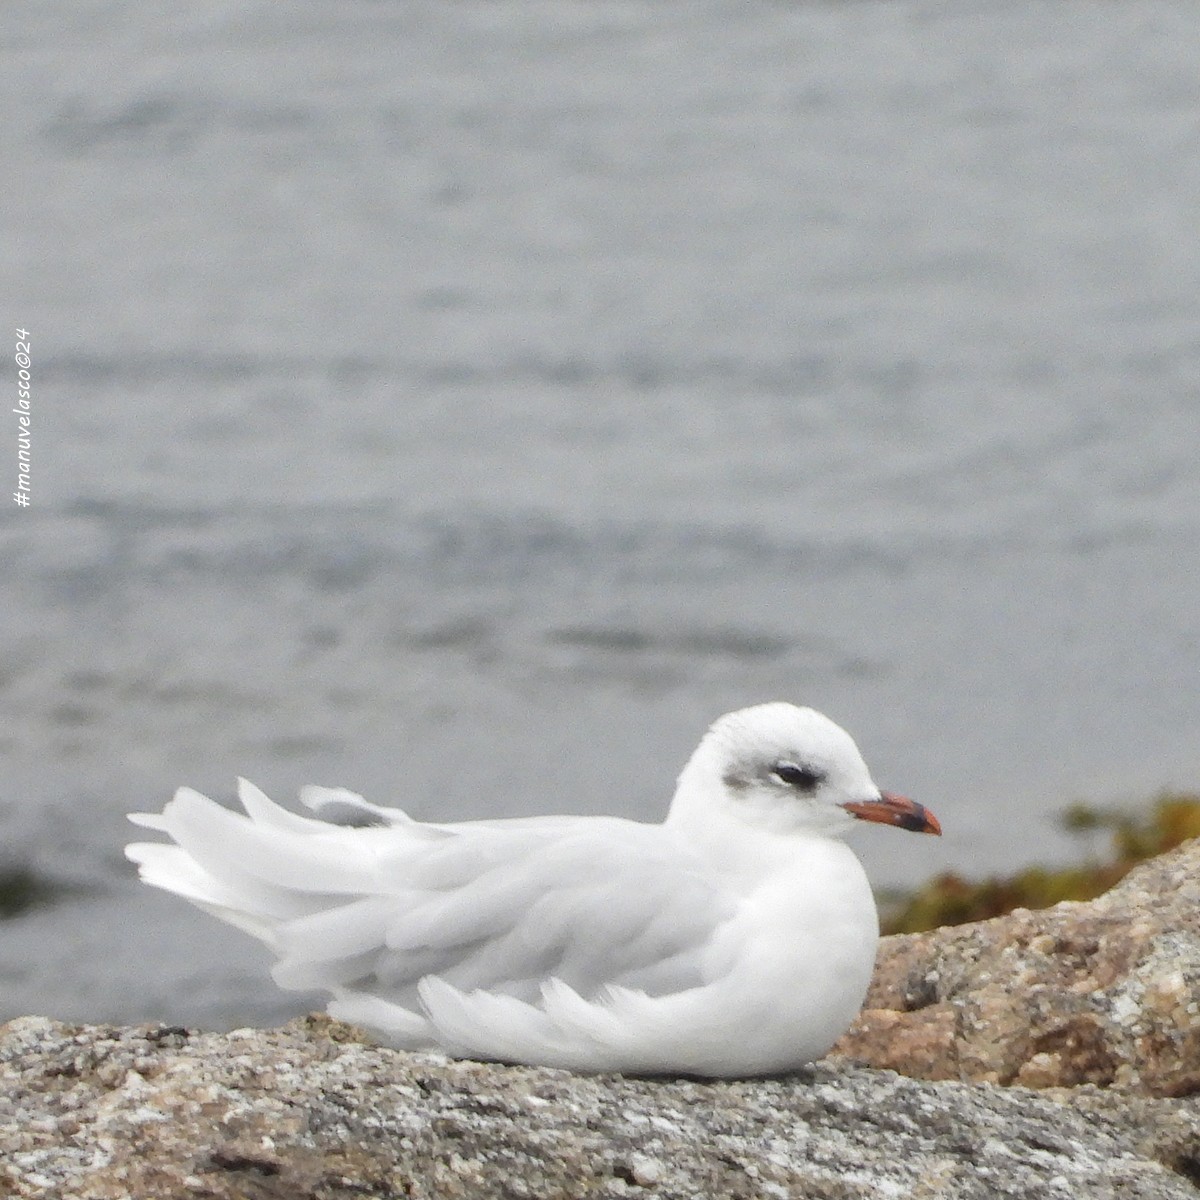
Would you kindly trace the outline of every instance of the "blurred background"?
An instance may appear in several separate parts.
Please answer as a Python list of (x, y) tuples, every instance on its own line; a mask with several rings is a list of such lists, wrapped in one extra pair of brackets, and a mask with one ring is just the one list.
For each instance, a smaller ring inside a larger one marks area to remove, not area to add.
[(678, 771), (710, 720), (730, 708), (776, 698), (815, 705), (853, 732), (880, 785), (918, 797), (942, 818), (942, 841), (864, 829), (855, 842), (879, 887), (911, 885), (942, 869), (984, 873), (1077, 854), (1054, 818), (1072, 800), (1135, 801), (1200, 781), (1200, 26), (1187, 2), (597, 0), (122, 3), (52, 0), (5, 13), (2, 243), (8, 325), (31, 331), (32, 507), (16, 507), (16, 415), (0, 420), (0, 842), (8, 871), (59, 893), (0, 924), (0, 1015), (235, 1024), (275, 1020), (315, 1002), (275, 991), (259, 947), (174, 898), (139, 886), (121, 855), (128, 809), (158, 809), (180, 783), (227, 799), (240, 773), (289, 803), (302, 783), (340, 784), (428, 819), (577, 811), (660, 819)]

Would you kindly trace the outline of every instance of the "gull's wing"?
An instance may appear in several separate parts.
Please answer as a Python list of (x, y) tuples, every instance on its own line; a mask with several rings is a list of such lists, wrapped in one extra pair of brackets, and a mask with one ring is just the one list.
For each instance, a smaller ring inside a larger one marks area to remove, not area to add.
[[(584, 818), (451, 829), (448, 837), (428, 847), (408, 871), (405, 892), (379, 897), (378, 911), (382, 924), (368, 980), (339, 980), (404, 1003), (414, 1003), (416, 984), (431, 974), (461, 989), (496, 991), (529, 1001), (537, 1000), (543, 983), (556, 978), (584, 996), (594, 996), (606, 986), (621, 985), (656, 994), (686, 989), (703, 982), (703, 951), (736, 905), (670, 847), (661, 828), (612, 819)], [(288, 928), (285, 945), (295, 960), (310, 960), (310, 923), (301, 918)]]
[(554, 817), (427, 826), (345, 792), (305, 791), (311, 809), (350, 818), (358, 827), (342, 827), (287, 812), (243, 780), (239, 790), (246, 817), (183, 788), (160, 816), (137, 815), (136, 822), (167, 833), (176, 845), (137, 843), (128, 849), (147, 882), (172, 890), (269, 943), (280, 957), (273, 973), (282, 987), (330, 989), (350, 1003), (351, 1015), (378, 1024), (362, 1006), (384, 1005), (399, 1039), (398, 1010), (404, 1010), (423, 1029), (428, 998), (418, 987), (429, 976), (464, 994), (480, 990), (527, 1003), (538, 1003), (551, 979), (587, 999), (601, 998), (608, 988), (629, 988), (654, 996), (687, 990), (705, 982), (705, 954), (717, 929), (735, 913), (738, 900), (701, 872), (663, 827), (610, 818)]

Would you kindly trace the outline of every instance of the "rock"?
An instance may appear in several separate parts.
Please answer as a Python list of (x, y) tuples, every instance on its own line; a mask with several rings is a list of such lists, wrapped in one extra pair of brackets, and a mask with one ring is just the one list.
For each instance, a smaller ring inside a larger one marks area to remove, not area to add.
[(1195, 1197), (1200, 1184), (1200, 840), (1141, 866), (1099, 900), (884, 941), (866, 1009), (830, 1058), (790, 1078), (741, 1082), (633, 1079), (453, 1061), (373, 1046), (349, 1026), (316, 1016), (273, 1030), (211, 1034), (171, 1028), (72, 1027), (31, 1016), (0, 1027), (0, 1196), (62, 1200), (340, 1200), (344, 1198), (570, 1197), (897, 1198), (1152, 1200)]
[(318, 1016), (273, 1030), (213, 1034), (166, 1028), (71, 1027), (31, 1016), (0, 1027), (0, 1196), (73, 1200), (341, 1200), (405, 1196), (417, 1200), (493, 1197), (557, 1200), (578, 1197), (865, 1200), (879, 1197), (1050, 1200), (1194, 1200), (1200, 1173), (1200, 1107), (1195, 1100), (1157, 1099), (1091, 1088), (1045, 1093), (955, 1082), (921, 1082), (848, 1064), (819, 1064), (790, 1078), (744, 1082), (633, 1079), (450, 1061), (362, 1044), (352, 1028)]
[(844, 1058), (929, 1080), (958, 1079), (1042, 1088), (1092, 1083), (1155, 1096), (1184, 1096), (1200, 1091), (1200, 838), (1138, 867), (1099, 899), (1033, 912), (1022, 910), (981, 923), (883, 939), (865, 1009), (833, 1051)]

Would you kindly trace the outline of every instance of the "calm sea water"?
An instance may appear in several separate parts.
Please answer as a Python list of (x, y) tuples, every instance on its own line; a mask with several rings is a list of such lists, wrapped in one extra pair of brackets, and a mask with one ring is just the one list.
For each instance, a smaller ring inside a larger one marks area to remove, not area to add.
[[(865, 830), (857, 843), (880, 885), (910, 884), (941, 868), (980, 872), (1074, 854), (1053, 817), (1071, 799), (1143, 800), (1161, 786), (1200, 784), (1200, 75), (1200, 28), (1189, 3), (615, 3), (58, 3), (12, 10), (2, 56), (6, 313), (33, 341), (33, 507), (0, 509), (0, 832), (6, 858), (79, 886), (65, 901), (0, 925), (0, 1013), (227, 1023), (270, 1020), (307, 1004), (273, 992), (255, 947), (174, 899), (137, 887), (121, 855), (127, 809), (158, 808), (180, 782), (226, 797), (241, 773), (283, 798), (307, 782), (342, 784), (426, 818), (572, 811), (661, 816), (675, 775), (710, 719), (732, 707), (778, 697), (817, 705), (854, 732), (881, 785), (920, 797), (943, 819), (942, 841)], [(16, 416), (0, 423), (0, 499), (16, 486)]]

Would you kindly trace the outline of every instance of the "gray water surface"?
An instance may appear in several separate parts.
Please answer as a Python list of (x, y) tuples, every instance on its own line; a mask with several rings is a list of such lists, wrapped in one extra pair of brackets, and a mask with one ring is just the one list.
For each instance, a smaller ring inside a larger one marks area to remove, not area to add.
[[(4, 261), (10, 323), (33, 333), (33, 507), (0, 509), (0, 830), (7, 855), (83, 887), (62, 903), (0, 925), (0, 1014), (232, 1023), (272, 1020), (308, 1003), (272, 990), (258, 949), (172, 898), (138, 888), (120, 854), (128, 809), (157, 808), (181, 782), (227, 798), (239, 773), (284, 799), (308, 782), (344, 785), (428, 819), (577, 810), (659, 818), (678, 770), (710, 720), (728, 708), (778, 697), (816, 705), (853, 732), (881, 785), (920, 797), (943, 821), (941, 842), (867, 829), (856, 842), (879, 885), (911, 884), (938, 870), (991, 871), (1075, 854), (1053, 815), (1072, 799), (1133, 800), (1200, 780), (1200, 223), (1200, 26), (1187, 3), (679, 3), (138, 3), (16, 6), (3, 55)], [(1, 498), (15, 485), (16, 425), (0, 437)]]

